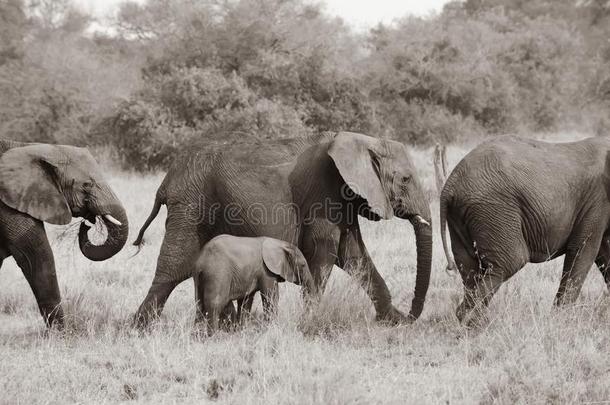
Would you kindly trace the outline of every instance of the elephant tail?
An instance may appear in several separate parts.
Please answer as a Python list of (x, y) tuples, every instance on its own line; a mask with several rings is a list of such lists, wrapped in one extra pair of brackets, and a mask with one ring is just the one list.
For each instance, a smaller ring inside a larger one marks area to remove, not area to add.
[(447, 220), (448, 204), (450, 197), (449, 192), (445, 186), (447, 179), (446, 148), (438, 143), (435, 148), (434, 164), (437, 190), (440, 196), (440, 229), (443, 248), (447, 259), (447, 271), (457, 271), (457, 266), (448, 246), (446, 234)]
[(438, 195), (440, 195), (447, 178), (446, 150), (446, 146), (437, 143), (435, 147), (434, 156), (434, 164), (436, 184)]
[(446, 234), (448, 205), (449, 199), (447, 190), (443, 190), (441, 194), (440, 205), (440, 229), (443, 248), (447, 261), (447, 272), (457, 271), (457, 266), (448, 245)]
[(141, 229), (136, 239), (133, 243), (133, 245), (138, 247), (138, 253), (140, 249), (143, 242), (144, 233), (158, 214), (162, 205), (166, 203), (164, 188), (163, 186), (158, 189), (152, 210)]

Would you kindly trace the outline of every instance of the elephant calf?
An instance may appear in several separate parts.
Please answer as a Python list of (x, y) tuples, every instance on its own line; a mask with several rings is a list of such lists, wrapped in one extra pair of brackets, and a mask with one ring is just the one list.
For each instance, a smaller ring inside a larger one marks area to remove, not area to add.
[(265, 316), (269, 319), (278, 304), (277, 282), (287, 281), (304, 286), (314, 291), (314, 282), (305, 258), (297, 247), (287, 242), (267, 237), (240, 237), (223, 234), (211, 239), (203, 248), (195, 264), (194, 276), (199, 302), (199, 308), (207, 322), (208, 334), (214, 333), (218, 328), (220, 314), (230, 302), (237, 299), (238, 309), (237, 317), (239, 322), (243, 310), (250, 310), (254, 294), (260, 290)]
[[(610, 138), (602, 137), (586, 139), (578, 142), (556, 144), (512, 137), (504, 137), (483, 143), (468, 154), (455, 168), (447, 180), (441, 193), (440, 212), (442, 241), (449, 264), (447, 268), (460, 270), (464, 286), (464, 299), (457, 309), (457, 317), (464, 322), (478, 321), (475, 310), (484, 308), (501, 284), (529, 262), (539, 263), (565, 254), (563, 273), (555, 301), (556, 305), (572, 303), (578, 296), (586, 276), (593, 263), (597, 265), (610, 287), (610, 272), (608, 268), (610, 240), (610, 156)], [(454, 262), (448, 249), (445, 232), (448, 223)]]

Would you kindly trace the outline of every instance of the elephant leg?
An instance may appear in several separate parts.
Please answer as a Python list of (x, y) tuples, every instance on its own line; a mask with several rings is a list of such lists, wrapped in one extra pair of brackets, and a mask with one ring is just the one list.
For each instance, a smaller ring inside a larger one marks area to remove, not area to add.
[(200, 249), (200, 240), (195, 226), (188, 227), (175, 225), (170, 216), (168, 216), (166, 232), (160, 252), (153, 281), (146, 297), (135, 315), (135, 325), (140, 328), (146, 328), (152, 320), (158, 318), (170, 294), (179, 283), (192, 276), (193, 262)]
[(207, 307), (204, 313), (204, 317), (207, 326), (206, 330), (208, 336), (212, 336), (219, 328), (219, 321), (220, 323), (219, 317), (220, 313), (219, 312), (221, 308), (218, 308), (211, 306)]
[(219, 316), (219, 322), (223, 330), (230, 330), (237, 322), (237, 312), (235, 306), (232, 301), (228, 301), (228, 302), (221, 310)]
[(502, 272), (489, 272), (476, 281), (473, 289), (465, 288), (464, 300), (458, 307), (456, 311), (456, 315), (460, 321), (468, 326), (479, 326), (484, 324), (485, 313), (490, 302), (494, 295), (505, 280), (505, 278)]
[(237, 323), (242, 323), (244, 316), (249, 315), (251, 310), (255, 293), (252, 293), (241, 299), (237, 300)]
[[(205, 312), (203, 307), (204, 305), (200, 291), (200, 288), (204, 287), (201, 283), (200, 276), (194, 276), (193, 278), (195, 290), (196, 314), (194, 324), (197, 325), (203, 322), (206, 322)], [(224, 328), (228, 328), (230, 324), (237, 323), (238, 315), (232, 302), (230, 300), (219, 315), (219, 323)]]
[(369, 296), (376, 310), (376, 320), (386, 322), (392, 324), (407, 323), (408, 321), (405, 315), (393, 306), (390, 292), (384, 280), (377, 270), (366, 248), (358, 224), (343, 231), (340, 238), (338, 256), (338, 265), (353, 277), (357, 277), (361, 285)]
[(581, 242), (572, 247), (568, 248), (565, 256), (563, 270), (561, 279), (554, 303), (555, 307), (574, 303), (579, 295), (587, 275), (596, 258), (601, 241), (601, 236), (594, 240), (583, 238), (578, 238)]
[(595, 263), (603, 278), (608, 290), (609, 293), (610, 291), (610, 263), (605, 259), (596, 259)]
[(464, 293), (462, 300), (456, 309), (456, 316), (461, 323), (474, 307), (475, 303), (473, 292), (475, 288), (474, 276), (479, 270), (479, 264), (476, 258), (472, 256), (459, 240), (452, 235), (452, 249), (456, 265), (462, 279)]
[(47, 238), (42, 222), (35, 221), (30, 232), (16, 240), (10, 242), (10, 252), (26, 278), (34, 294), (41, 314), (47, 326), (50, 327), (55, 325), (62, 328), (64, 324), (64, 314), (61, 305), (61, 300), (52, 250)]
[(312, 273), (312, 277), (318, 293), (318, 299), (323, 295), (329, 280), (333, 267), (336, 262), (336, 258), (330, 258), (332, 259), (325, 258), (320, 255), (314, 255), (309, 259), (315, 269), (315, 277)]
[(316, 291), (308, 291), (303, 287), (304, 296), (307, 305), (320, 299), (326, 287), (332, 269), (337, 260), (337, 253), (340, 237), (340, 232), (337, 227), (323, 221), (316, 221), (304, 228), (303, 233), (301, 250), (308, 264), (315, 285)]
[(609, 292), (610, 292), (610, 242), (606, 237), (602, 241), (601, 246), (596, 259), (595, 263), (603, 277)]
[(608, 291), (610, 292), (610, 269), (608, 265), (605, 265), (603, 268), (599, 267), (598, 267), (604, 278)]
[[(233, 305), (233, 302), (229, 302), (224, 308), (220, 314), (220, 322), (224, 327), (232, 323), (238, 322), (238, 313), (235, 309), (235, 305)], [(199, 283), (201, 283), (198, 277), (193, 277), (193, 283), (195, 286), (195, 300), (197, 308), (197, 312), (195, 314), (195, 325), (205, 321), (204, 313), (201, 308), (202, 306), (201, 299), (199, 295)]]
[[(202, 303), (199, 294), (200, 283), (203, 282), (197, 277), (193, 277), (195, 294), (195, 300), (197, 309), (195, 319), (195, 325), (205, 321), (204, 313), (202, 310)], [(238, 315), (232, 302), (229, 302), (220, 314), (221, 324), (226, 325), (233, 323), (238, 322)]]
[(194, 324), (196, 325), (206, 321), (205, 313), (203, 310), (203, 305), (199, 291), (201, 287), (200, 283), (203, 282), (200, 280), (200, 276), (201, 275), (197, 274), (193, 276), (194, 294), (196, 306), (196, 311)]
[(279, 297), (278, 285), (276, 282), (272, 282), (267, 285), (262, 287), (260, 291), (264, 314), (265, 320), (269, 321), (274, 318), (277, 313)]
[[(481, 236), (470, 237), (464, 228), (450, 228), (452, 248), (456, 263), (461, 275), (464, 287), (464, 297), (456, 310), (456, 316), (460, 321), (468, 326), (479, 326), (483, 325), (489, 303), (504, 281), (511, 277), (528, 262), (528, 251), (523, 241), (517, 237), (507, 238), (501, 243), (496, 242), (493, 238)], [(488, 234), (493, 235), (508, 235), (510, 232), (502, 233), (500, 229), (492, 229)]]
[(210, 337), (212, 335), (221, 328), (227, 330), (227, 324), (224, 323), (223, 318), (223, 312), (228, 303), (232, 305), (228, 295), (219, 290), (218, 285), (201, 285), (201, 289), (199, 294), (200, 300), (200, 308), (207, 325), (207, 333)]

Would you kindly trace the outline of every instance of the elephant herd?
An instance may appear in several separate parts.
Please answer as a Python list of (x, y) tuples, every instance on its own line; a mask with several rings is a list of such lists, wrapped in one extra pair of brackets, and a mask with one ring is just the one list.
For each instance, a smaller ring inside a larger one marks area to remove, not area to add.
[[(142, 329), (159, 316), (170, 294), (180, 282), (193, 277), (198, 308), (198, 320), (207, 319), (208, 332), (216, 329), (222, 317), (236, 321), (251, 307), (253, 295), (260, 291), (266, 316), (272, 315), (277, 299), (277, 282), (288, 281), (301, 285), (308, 305), (316, 303), (335, 265), (357, 278), (374, 304), (377, 320), (392, 324), (413, 322), (423, 311), (432, 265), (432, 221), (428, 199), (406, 146), (401, 143), (349, 132), (325, 133), (309, 137), (229, 145), (191, 150), (176, 157), (157, 192), (153, 208), (133, 245), (141, 245), (146, 230), (164, 204), (167, 208), (165, 232), (152, 283), (133, 320)], [(446, 179), (443, 158), (437, 166), (437, 183), (440, 187), (440, 228), (448, 269), (460, 272), (465, 295), (456, 312), (458, 319), (469, 327), (481, 324), (487, 305), (499, 286), (529, 262), (537, 263), (566, 255), (555, 305), (574, 303), (591, 266), (596, 263), (610, 289), (610, 138), (598, 137), (570, 143), (549, 143), (514, 137), (501, 137), (482, 143), (461, 160)], [(129, 226), (125, 209), (101, 174), (101, 169), (86, 149), (68, 146), (0, 141), (0, 261), (12, 255), (31, 287), (46, 325), (63, 326), (63, 315), (53, 256), (43, 223), (68, 224), (74, 216), (82, 218), (78, 235), (80, 251), (90, 260), (107, 260), (122, 249), (127, 240)], [(417, 270), (411, 309), (407, 316), (395, 308), (387, 286), (370, 257), (362, 237), (358, 216), (377, 221), (395, 217), (409, 221), (415, 231)], [(107, 230), (107, 239), (97, 246), (88, 240), (90, 224), (100, 221)], [(448, 227), (451, 249), (445, 234)]]

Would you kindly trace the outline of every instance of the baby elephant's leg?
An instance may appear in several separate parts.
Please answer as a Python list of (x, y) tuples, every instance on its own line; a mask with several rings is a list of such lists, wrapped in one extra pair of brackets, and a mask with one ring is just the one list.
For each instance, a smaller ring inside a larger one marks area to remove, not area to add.
[[(209, 336), (213, 335), (218, 330), (221, 325), (221, 315), (223, 311), (226, 306), (226, 300), (212, 298), (208, 300), (204, 297), (204, 316), (206, 320), (207, 326), (207, 332)], [(222, 325), (224, 326), (224, 322)]]
[(229, 298), (228, 294), (223, 287), (223, 284), (214, 280), (208, 280), (204, 283), (200, 274), (197, 285), (198, 289), (198, 293), (199, 311), (201, 315), (205, 320), (207, 325), (207, 331), (208, 335), (211, 335), (217, 331), (219, 326), (220, 320), (224, 310), (228, 304), (233, 305)]
[[(195, 292), (195, 297), (197, 304), (197, 310), (195, 320), (195, 326), (206, 319), (204, 315), (205, 314), (202, 309), (203, 303), (201, 296), (203, 285), (203, 283), (201, 275), (195, 275), (193, 278), (194, 282)], [(232, 302), (228, 302), (227, 304), (220, 314), (220, 324), (225, 325), (225, 326), (237, 322), (237, 314), (234, 306)]]
[(219, 322), (223, 330), (231, 330), (232, 326), (236, 324), (238, 320), (237, 312), (234, 305), (232, 301), (228, 301), (228, 302), (222, 309), (219, 315)]
[(266, 320), (269, 320), (276, 315), (279, 297), (278, 290), (278, 286), (277, 282), (273, 281), (269, 281), (264, 283), (260, 288), (261, 298), (263, 306), (264, 315)]
[(244, 317), (250, 314), (251, 309), (255, 293), (252, 293), (242, 298), (237, 300), (237, 323), (241, 323), (244, 319)]

